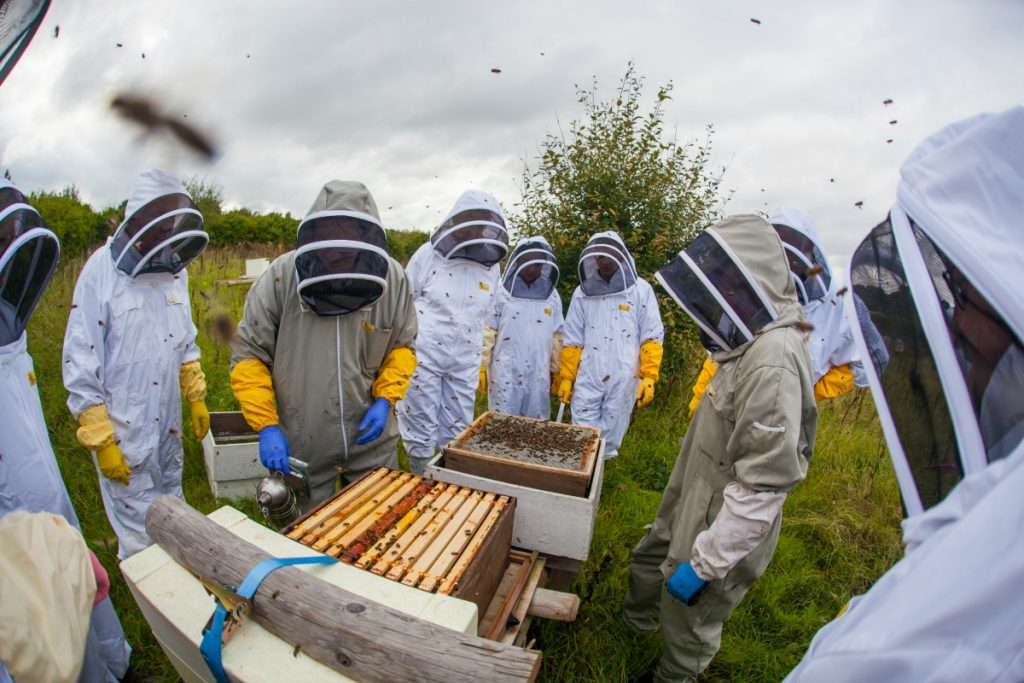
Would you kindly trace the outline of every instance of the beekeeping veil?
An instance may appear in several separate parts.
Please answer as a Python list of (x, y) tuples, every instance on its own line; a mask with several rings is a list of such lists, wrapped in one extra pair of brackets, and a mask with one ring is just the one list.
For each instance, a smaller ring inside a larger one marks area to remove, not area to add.
[(491, 194), (478, 190), (467, 190), (459, 198), (452, 209), (431, 236), (431, 242), (435, 250), (446, 259), (457, 259), (473, 261), (489, 268), (502, 260), (508, 252), (509, 241), (505, 218), (496, 198)]
[(558, 281), (559, 271), (553, 251), (547, 241), (542, 237), (532, 237), (521, 241), (513, 251), (505, 270), (501, 285), (514, 298), (537, 300), (547, 300)]
[[(1024, 436), (1024, 294), (1019, 273), (1024, 259), (1024, 226), (1020, 217), (1024, 192), (1024, 107), (997, 115), (983, 115), (952, 125), (925, 140), (902, 166), (896, 201), (885, 221), (874, 228), (853, 253), (849, 272), (853, 291), (865, 305), (849, 308), (862, 357), (874, 360), (865, 365), (909, 516), (940, 502), (959, 480), (1018, 449)], [(888, 363), (866, 352), (872, 334), (877, 334), (887, 347)]]
[(295, 263), (298, 293), (307, 306), (320, 316), (342, 315), (356, 311), (375, 303), (385, 293), (389, 264), (385, 232), (380, 221), (378, 209), (368, 189), (359, 182), (332, 180), (324, 186), (307, 215), (298, 227)]
[(203, 218), (182, 183), (176, 178), (162, 171), (153, 169), (140, 173), (126, 206), (124, 220), (117, 229), (109, 245), (115, 266), (131, 277), (152, 273), (178, 273), (200, 254), (208, 244), (209, 236), (203, 229)]
[(5, 346), (20, 338), (35, 307), (38, 303), (55, 270), (59, 255), (59, 242), (56, 236), (47, 226), (38, 212), (28, 204), (26, 198), (10, 183), (0, 179), (0, 346)]
[(832, 275), (830, 266), (820, 245), (817, 229), (809, 215), (801, 209), (793, 207), (779, 207), (770, 215), (769, 220), (781, 239), (796, 287), (798, 299), (802, 305), (825, 298), (831, 287)]
[(703, 343), (713, 352), (734, 350), (753, 340), (758, 333), (782, 318), (783, 309), (789, 308), (786, 319), (798, 320), (800, 315), (793, 282), (782, 245), (776, 233), (764, 219), (754, 215), (738, 215), (726, 219), (705, 230), (671, 262), (657, 272), (656, 278), (674, 299), (694, 320), (701, 330)]
[(624, 292), (635, 285), (637, 278), (635, 264), (631, 255), (624, 243), (617, 233), (612, 230), (593, 235), (583, 250), (579, 259), (578, 270), (581, 289), (586, 296), (597, 297)]

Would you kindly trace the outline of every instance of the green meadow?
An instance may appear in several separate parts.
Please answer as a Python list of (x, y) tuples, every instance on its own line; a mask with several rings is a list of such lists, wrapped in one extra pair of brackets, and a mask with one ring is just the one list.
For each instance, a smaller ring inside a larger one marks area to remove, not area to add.
[[(780, 542), (773, 563), (725, 627), (722, 648), (703, 681), (780, 681), (801, 657), (817, 629), (830, 620), (852, 595), (863, 591), (901, 556), (899, 525), (901, 510), (899, 494), (871, 399), (864, 389), (821, 405), (817, 444), (807, 479), (787, 499)], [(530, 636), (544, 653), (541, 681), (627, 681), (653, 666), (659, 656), (660, 635), (637, 636), (622, 625), (618, 616), (628, 577), (628, 554), (653, 518), (686, 429), (689, 389), (702, 358), (688, 358), (677, 377), (660, 381), (654, 404), (638, 412), (618, 457), (609, 462), (591, 554), (571, 589), (583, 599), (579, 615), (574, 623), (535, 622)], [(74, 438), (76, 425), (66, 407), (61, 374), (61, 346), (75, 282), (85, 256), (65, 258), (29, 325), (29, 342), (52, 444), (89, 544), (112, 575), (112, 598), (133, 649), (133, 665), (140, 674), (170, 681), (177, 680), (116, 568), (116, 541), (105, 516), (91, 459)], [(192, 309), (208, 381), (210, 410), (238, 410), (228, 383), (229, 352), (215, 343), (204, 330), (211, 308), (223, 306), (238, 319), (244, 299), (244, 287), (214, 289), (214, 280), (240, 276), (246, 258), (272, 257), (285, 249), (274, 245), (212, 246), (189, 268)], [(200, 446), (186, 427), (184, 488), (187, 501), (205, 514), (226, 503), (210, 496)], [(254, 504), (239, 506), (259, 520)], [(682, 352), (669, 346), (667, 354)]]

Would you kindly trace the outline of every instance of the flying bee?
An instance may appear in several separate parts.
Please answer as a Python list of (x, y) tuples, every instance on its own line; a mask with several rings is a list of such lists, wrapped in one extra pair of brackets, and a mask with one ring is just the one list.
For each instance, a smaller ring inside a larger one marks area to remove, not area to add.
[(121, 116), (142, 126), (149, 135), (166, 128), (180, 142), (207, 160), (211, 160), (216, 154), (216, 150), (209, 138), (191, 126), (171, 118), (160, 111), (153, 101), (144, 97), (123, 94), (114, 97), (111, 103), (111, 108), (118, 112)]

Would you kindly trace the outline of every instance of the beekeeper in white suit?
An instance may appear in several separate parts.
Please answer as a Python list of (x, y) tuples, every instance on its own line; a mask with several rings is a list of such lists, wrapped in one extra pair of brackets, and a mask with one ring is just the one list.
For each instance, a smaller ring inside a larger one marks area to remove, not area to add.
[(505, 270), (488, 325), (495, 339), (487, 378), (481, 377), (481, 384), (486, 385), (489, 409), (508, 414), (541, 419), (550, 419), (550, 388), (552, 374), (557, 372), (561, 352), (564, 321), (560, 296), (555, 288), (559, 277), (557, 262), (550, 246), (542, 236), (521, 240), (513, 251)]
[(206, 390), (190, 307), (186, 266), (205, 249), (209, 237), (202, 229), (204, 220), (180, 181), (160, 170), (141, 172), (126, 206), (125, 218), (107, 244), (91, 255), (78, 278), (65, 336), (63, 370), (69, 408), (80, 424), (77, 436), (81, 444), (94, 453), (105, 510), (119, 541), (118, 555), (123, 560), (152, 543), (145, 529), (145, 516), (151, 501), (163, 494), (182, 496), (181, 396), (185, 397), (191, 406), (192, 428), (197, 438), (202, 439), (209, 427), (209, 415), (204, 402)]
[[(0, 517), (16, 510), (59, 514), (77, 528), (79, 523), (55, 459), (41, 406), (32, 359), (28, 354), (26, 326), (55, 270), (59, 254), (58, 239), (36, 211), (13, 185), (0, 179), (0, 455)], [(112, 681), (123, 676), (127, 670), (131, 649), (126, 642), (120, 623), (109, 599), (104, 599), (93, 607), (85, 648), (81, 681)], [(6, 680), (0, 663), (0, 681)]]
[[(808, 346), (811, 358), (816, 400), (836, 398), (849, 392), (856, 386), (867, 387), (867, 378), (855, 347), (851, 329), (844, 309), (853, 299), (841, 296), (845, 286), (835, 277), (821, 244), (817, 228), (809, 215), (799, 208), (784, 206), (776, 209), (769, 218), (782, 243), (806, 322), (813, 328), (808, 330)], [(693, 388), (689, 411), (692, 416), (717, 368), (717, 364), (709, 355)]]
[(503, 213), (494, 195), (478, 190), (466, 190), (428, 240), (415, 252), (406, 268), (417, 313), (419, 326), (416, 341), (418, 364), (405, 398), (396, 405), (400, 429), (412, 471), (421, 473), (437, 448), (445, 444), (471, 422), (481, 366), (487, 363), (494, 340), (492, 335), (485, 339), (485, 323), (490, 316), (499, 284), (499, 263), (508, 252), (508, 234)]
[(877, 327), (891, 354), (887, 365), (865, 364), (908, 516), (902, 524), (906, 555), (865, 594), (853, 599), (844, 613), (818, 632), (804, 658), (786, 681), (957, 681), (1012, 682), (1024, 680), (1024, 634), (1020, 594), (1024, 578), (1024, 553), (1020, 546), (1024, 506), (1024, 305), (1019, 281), (1024, 248), (1021, 208), (1024, 204), (1024, 107), (993, 115), (981, 115), (950, 126), (925, 140), (903, 165), (895, 203), (885, 221), (874, 228), (854, 252), (849, 270), (852, 290), (864, 303), (864, 316), (852, 322), (863, 356), (869, 357), (861, 326)]
[(559, 374), (551, 388), (562, 403), (571, 403), (573, 423), (601, 428), (606, 444), (606, 457), (616, 456), (629, 425), (634, 404), (641, 408), (653, 401), (655, 384), (659, 378), (664, 332), (657, 300), (650, 284), (638, 277), (632, 257), (617, 233), (610, 231), (593, 235), (580, 256), (578, 267), (580, 282), (571, 299), (565, 324)]

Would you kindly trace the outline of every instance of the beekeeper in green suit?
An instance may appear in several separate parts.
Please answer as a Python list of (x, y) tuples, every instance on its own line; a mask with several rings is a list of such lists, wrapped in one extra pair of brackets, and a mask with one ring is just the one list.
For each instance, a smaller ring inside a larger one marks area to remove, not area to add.
[(394, 404), (403, 397), (416, 366), (415, 344), (417, 321), (408, 280), (402, 267), (387, 254), (386, 238), (375, 202), (363, 183), (335, 180), (326, 184), (297, 230), (296, 249), (277, 258), (251, 288), (232, 348), (231, 384), (247, 423), (259, 434), (259, 457), (267, 469), (289, 473), (288, 456), (308, 463), (313, 505), (331, 495), (340, 474), (344, 484), (379, 466), (397, 467), (398, 424), (392, 417)]
[(705, 231), (655, 276), (699, 327), (701, 339), (719, 366), (687, 432), (653, 526), (632, 552), (629, 587), (622, 618), (637, 630), (662, 629), (663, 650), (655, 681), (692, 681), (707, 667), (720, 645), (722, 625), (769, 563), (778, 540), (783, 503), (789, 491), (805, 477), (814, 442), (817, 414), (801, 309), (780, 240), (768, 222), (754, 214), (727, 218)]

